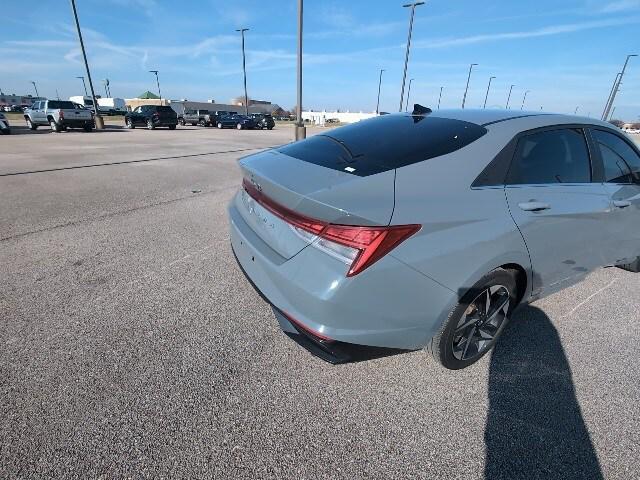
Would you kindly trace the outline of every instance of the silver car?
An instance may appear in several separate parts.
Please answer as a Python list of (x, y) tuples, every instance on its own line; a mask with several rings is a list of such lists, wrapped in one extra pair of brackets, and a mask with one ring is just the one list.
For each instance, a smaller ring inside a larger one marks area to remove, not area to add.
[(482, 110), (433, 111), (417, 105), (413, 113), (386, 115), (333, 130), (240, 160), (244, 184), (229, 206), (232, 248), (245, 275), (272, 305), (282, 329), (313, 353), (333, 363), (348, 361), (358, 352), (371, 347), (414, 350), (426, 347), (441, 364), (450, 369), (464, 368), (478, 360), (494, 346), (515, 307), (570, 286), (598, 267), (617, 266), (636, 272), (640, 270), (640, 151), (623, 133), (604, 122), (568, 115)]

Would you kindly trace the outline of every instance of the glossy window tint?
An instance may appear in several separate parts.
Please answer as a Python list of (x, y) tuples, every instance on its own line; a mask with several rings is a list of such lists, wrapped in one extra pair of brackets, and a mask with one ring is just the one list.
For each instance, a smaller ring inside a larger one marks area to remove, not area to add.
[(360, 176), (367, 176), (402, 167), (454, 152), (470, 144), (488, 132), (484, 127), (476, 124), (457, 120), (427, 116), (399, 115), (386, 115), (332, 130), (328, 133), (313, 136), (305, 140), (287, 145), (278, 149), (282, 153), (307, 162)]
[(631, 183), (633, 180), (632, 172), (636, 173), (640, 172), (640, 157), (625, 140), (614, 134), (600, 130), (593, 130), (593, 137), (597, 144), (603, 161), (604, 167), (605, 181), (612, 183)]
[(508, 175), (507, 184), (548, 184), (571, 183), (589, 183), (591, 179), (591, 172), (589, 154), (585, 137), (582, 129), (559, 129), (530, 134), (520, 139)]
[(76, 108), (73, 102), (69, 101), (49, 101), (48, 104), (48, 108), (53, 109), (74, 109)]

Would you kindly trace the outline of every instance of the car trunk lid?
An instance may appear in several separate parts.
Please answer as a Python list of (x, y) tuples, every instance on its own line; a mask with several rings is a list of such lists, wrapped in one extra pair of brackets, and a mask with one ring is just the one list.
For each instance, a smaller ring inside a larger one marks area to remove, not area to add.
[[(304, 217), (320, 222), (344, 225), (388, 225), (392, 214), (394, 202), (394, 172), (390, 171), (366, 177), (362, 177), (346, 172), (338, 171), (291, 157), (275, 150), (269, 150), (241, 159), (240, 165), (245, 182), (271, 202)], [(236, 198), (236, 206), (247, 223), (260, 238), (285, 259), (291, 258), (310, 243), (309, 235), (302, 234), (283, 218), (273, 213), (244, 189)]]

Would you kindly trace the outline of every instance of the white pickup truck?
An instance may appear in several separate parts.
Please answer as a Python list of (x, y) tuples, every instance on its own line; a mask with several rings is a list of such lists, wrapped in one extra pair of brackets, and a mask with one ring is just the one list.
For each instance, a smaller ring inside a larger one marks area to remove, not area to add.
[(58, 100), (43, 100), (32, 103), (34, 104), (23, 113), (28, 127), (32, 130), (36, 130), (40, 126), (49, 125), (53, 131), (59, 132), (68, 128), (81, 128), (87, 131), (91, 131), (94, 127), (94, 120), (92, 112), (70, 101)]

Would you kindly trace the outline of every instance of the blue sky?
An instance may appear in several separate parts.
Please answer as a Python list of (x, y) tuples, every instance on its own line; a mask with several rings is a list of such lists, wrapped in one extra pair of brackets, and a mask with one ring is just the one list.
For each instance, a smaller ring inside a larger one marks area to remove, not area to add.
[[(470, 62), (480, 64), (473, 70), (467, 107), (481, 107), (490, 75), (495, 77), (487, 106), (504, 108), (510, 84), (515, 84), (511, 105), (520, 109), (524, 91), (529, 90), (526, 109), (571, 112), (578, 106), (580, 113), (599, 116), (615, 76), (628, 53), (640, 53), (640, 0), (485, 0), (429, 0), (417, 10), (408, 77), (415, 78), (410, 99), (434, 107), (441, 86), (445, 86), (442, 107), (460, 107)], [(225, 102), (243, 92), (239, 34), (233, 30), (241, 26), (251, 28), (246, 37), (249, 97), (270, 100), (290, 109), (295, 104), (296, 0), (172, 0), (76, 0), (97, 92), (104, 94), (101, 79), (109, 77), (113, 95), (128, 98), (147, 90), (155, 91), (155, 79), (147, 70), (159, 69), (163, 97)], [(409, 10), (401, 7), (403, 0), (306, 0), (305, 11), (304, 108), (375, 110), (379, 68), (385, 68), (380, 110), (398, 110)], [(34, 79), (41, 95), (54, 97), (57, 88), (62, 98), (83, 93), (81, 81), (74, 78), (84, 73), (68, 0), (40, 0), (33, 2), (3, 0), (3, 26), (0, 32), (0, 87), (6, 93), (31, 93)], [(640, 114), (640, 58), (632, 60), (616, 104), (616, 116), (635, 121)]]

